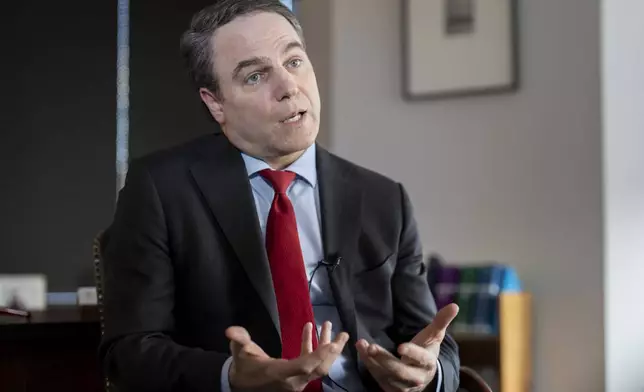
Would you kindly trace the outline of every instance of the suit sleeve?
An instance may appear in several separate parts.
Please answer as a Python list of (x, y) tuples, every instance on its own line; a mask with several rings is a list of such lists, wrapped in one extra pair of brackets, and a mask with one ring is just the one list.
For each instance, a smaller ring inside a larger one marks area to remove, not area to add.
[[(390, 331), (390, 336), (397, 345), (409, 341), (433, 319), (437, 312), (435, 301), (430, 291), (426, 274), (426, 268), (423, 262), (422, 248), (415, 219), (414, 219), (411, 203), (405, 189), (400, 185), (403, 223), (399, 246), (397, 263), (392, 282), (394, 309), (394, 324)], [(439, 358), (442, 370), (442, 392), (454, 392), (458, 389), (460, 363), (457, 344), (448, 333), (442, 343)], [(432, 391), (436, 389), (437, 377), (427, 390)]]
[(125, 187), (120, 193), (114, 220), (104, 238), (103, 253), (104, 283), (104, 335), (98, 352), (104, 373), (119, 391), (220, 391), (222, 367), (229, 355), (224, 353), (211, 352), (179, 345), (171, 338), (175, 323), (173, 316), (174, 300), (174, 274), (167, 229), (161, 201), (151, 176), (147, 169), (138, 162), (134, 162), (129, 171)]

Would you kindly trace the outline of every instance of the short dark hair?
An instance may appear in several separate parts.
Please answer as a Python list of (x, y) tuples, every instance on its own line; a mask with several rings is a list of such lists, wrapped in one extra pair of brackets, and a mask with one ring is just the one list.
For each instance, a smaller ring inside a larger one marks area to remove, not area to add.
[(213, 50), (211, 39), (217, 29), (240, 16), (260, 12), (272, 12), (283, 16), (294, 28), (304, 44), (304, 40), (302, 28), (294, 13), (279, 0), (216, 0), (216, 2), (196, 13), (192, 18), (189, 29), (182, 34), (180, 45), (180, 49), (191, 79), (197, 89), (204, 87), (209, 89), (216, 97), (221, 98), (220, 87), (215, 72), (212, 58)]

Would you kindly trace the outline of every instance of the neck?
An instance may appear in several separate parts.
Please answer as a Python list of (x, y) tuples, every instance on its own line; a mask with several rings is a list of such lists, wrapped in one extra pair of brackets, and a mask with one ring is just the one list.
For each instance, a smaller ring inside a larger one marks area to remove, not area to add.
[(300, 157), (302, 156), (305, 150), (303, 150), (285, 156), (273, 157), (267, 158), (262, 159), (274, 170), (282, 170), (290, 165), (294, 162)]

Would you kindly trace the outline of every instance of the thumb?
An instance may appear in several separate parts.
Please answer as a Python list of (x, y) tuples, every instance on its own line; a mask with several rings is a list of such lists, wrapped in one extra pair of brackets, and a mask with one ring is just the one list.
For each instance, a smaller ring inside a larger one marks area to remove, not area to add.
[(237, 357), (242, 354), (259, 357), (266, 357), (265, 353), (257, 344), (252, 341), (249, 333), (245, 328), (237, 326), (228, 327), (225, 333), (226, 337), (230, 340), (230, 349), (234, 357)]
[(240, 352), (244, 347), (248, 347), (252, 342), (250, 335), (246, 329), (242, 327), (233, 326), (226, 329), (225, 333), (226, 337), (230, 340), (230, 350), (234, 357), (239, 356)]
[(432, 322), (428, 325), (413, 338), (411, 342), (426, 348), (429, 344), (437, 342), (441, 343), (449, 325), (454, 319), (458, 313), (459, 307), (453, 303), (445, 306), (437, 313)]
[(228, 339), (242, 346), (246, 345), (252, 342), (250, 335), (246, 329), (242, 327), (234, 326), (226, 329), (225, 334)]

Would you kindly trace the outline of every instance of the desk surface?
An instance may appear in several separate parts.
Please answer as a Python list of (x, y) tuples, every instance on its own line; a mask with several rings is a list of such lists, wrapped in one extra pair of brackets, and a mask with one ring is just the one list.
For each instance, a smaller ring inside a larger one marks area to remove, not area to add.
[(70, 342), (87, 339), (96, 340), (100, 335), (99, 315), (96, 307), (59, 307), (53, 307), (44, 311), (32, 312), (30, 319), (12, 316), (0, 316), (0, 342), (13, 342), (29, 340), (58, 339), (64, 339)]

